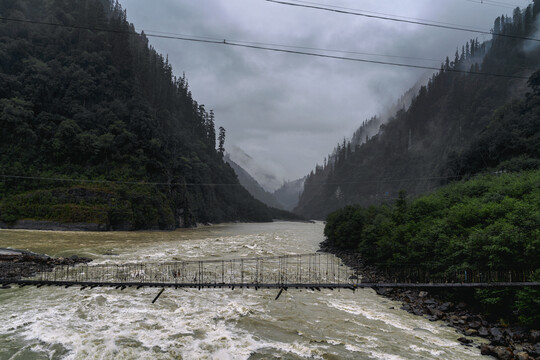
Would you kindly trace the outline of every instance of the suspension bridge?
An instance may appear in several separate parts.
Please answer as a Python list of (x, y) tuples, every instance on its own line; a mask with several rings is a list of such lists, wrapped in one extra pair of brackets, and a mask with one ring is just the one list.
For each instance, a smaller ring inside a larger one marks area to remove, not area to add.
[(53, 267), (43, 265), (34, 270), (33, 276), (24, 279), (17, 275), (18, 262), (4, 263), (0, 272), (0, 286), (5, 287), (10, 285), (29, 286), (60, 286), (65, 287), (80, 286), (81, 290), (99, 287), (113, 287), (122, 290), (128, 287), (191, 288), (201, 289), (208, 288), (218, 288), (279, 289), (278, 299), (282, 291), (290, 288), (319, 290), (324, 289), (348, 289), (392, 287), (409, 288), (456, 287), (503, 287), (540, 286), (540, 282), (528, 281), (535, 269), (504, 271), (474, 271), (470, 270), (448, 271), (434, 275), (419, 267), (406, 267), (380, 268), (378, 280), (374, 280), (365, 276), (359, 267), (347, 266), (336, 256), (326, 253), (250, 258), (166, 262), (162, 263), (138, 263), (120, 264), (114, 263), (65, 265)]

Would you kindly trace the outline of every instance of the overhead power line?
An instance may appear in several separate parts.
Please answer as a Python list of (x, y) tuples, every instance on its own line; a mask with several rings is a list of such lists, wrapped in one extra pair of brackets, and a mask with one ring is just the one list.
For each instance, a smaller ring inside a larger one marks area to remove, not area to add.
[(464, 0), (466, 1), (479, 4), (485, 5), (489, 5), (491, 6), (504, 8), (511, 9), (518, 7), (518, 5), (496, 1), (486, 0)]
[(507, 6), (513, 8), (519, 7), (521, 5), (516, 4), (499, 1), (493, 0), (480, 0), (484, 2), (484, 3), (488, 2), (487, 3), (495, 4), (503, 6)]
[[(273, 46), (284, 48), (294, 49), (309, 50), (333, 53), (338, 53), (355, 55), (359, 55), (383, 57), (425, 61), (436, 62), (440, 64), (441, 60), (439, 59), (417, 57), (375, 53), (355, 51), (350, 50), (321, 48), (305, 46), (289, 45), (270, 43), (259, 42), (240, 40), (234, 40), (230, 39), (227, 41), (238, 43), (254, 45)], [(146, 33), (149, 32), (158, 34), (173, 35), (185, 37), (191, 37), (222, 42), (224, 39), (205, 36), (195, 36), (179, 33), (145, 29), (140, 29)]]
[(195, 183), (173, 182), (156, 182), (134, 181), (124, 181), (89, 179), (76, 179), (68, 178), (50, 177), (30, 176), (10, 175), (2, 174), (0, 177), (5, 178), (17, 179), (26, 180), (35, 180), (54, 181), (61, 182), (84, 183), (107, 184), (137, 185), (165, 186), (234, 186), (242, 186), (238, 183)]
[(469, 32), (502, 37), (534, 41), (540, 42), (540, 39), (531, 37), (507, 34), (495, 33), (485, 30), (480, 30), (470, 27), (468, 28), (464, 27), (440, 24), (432, 22), (427, 22), (423, 21), (402, 19), (394, 16), (388, 16), (376, 15), (365, 12), (343, 10), (338, 8), (316, 5), (312, 5), (304, 3), (297, 3), (288, 1), (274, 0), (265, 0), (265, 1), (282, 5), (320, 10), (350, 15), (359, 16), (376, 19), (383, 20), (406, 23), (425, 26), (460, 31)]
[[(361, 11), (364, 13), (393, 17), (403, 19), (413, 20), (432, 23), (436, 24), (449, 25), (453, 26), (462, 27), (462, 25), (453, 23), (443, 22), (412, 17), (403, 16), (371, 11), (354, 9), (354, 8), (345, 7), (333, 5), (330, 6), (327, 4), (320, 3), (308, 1), (294, 0), (289, 0), (290, 2), (301, 3), (305, 4), (322, 6), (326, 7), (330, 7), (334, 9), (340, 9), (354, 11)], [(486, 29), (469, 26), (469, 28), (472, 28), (480, 30), (484, 30)]]
[[(207, 39), (203, 37), (185, 36), (176, 36), (145, 33), (145, 36), (150, 37), (203, 43), (207, 44), (222, 45), (269, 51), (292, 54), (332, 59), (392, 66), (439, 71), (440, 67), (433, 66), (409, 64), (365, 59), (350, 57), (324, 54), (290, 49), (274, 47), (229, 41), (225, 39), (221, 40)], [(137, 32), (89, 27), (78, 25), (70, 25), (55, 23), (0, 17), (0, 20), (42, 25), (53, 26), (83, 30), (109, 32), (130, 35), (141, 36)], [(463, 70), (455, 69), (445, 69), (445, 71), (457, 73), (519, 79), (528, 79), (528, 77), (523, 76)]]
[[(267, 50), (286, 53), (304, 55), (326, 58), (351, 61), (393, 66), (413, 68), (429, 70), (440, 70), (440, 67), (406, 64), (373, 60), (353, 58), (346, 57), (313, 53), (293, 50), (279, 49), (267, 47), (251, 45), (245, 45), (228, 42), (224, 39), (223, 43), (228, 45), (256, 49)], [(468, 74), (489, 76), (522, 79), (528, 79), (528, 77), (521, 76), (482, 72), (461, 70), (457, 69), (445, 69), (445, 71)]]
[[(89, 179), (80, 179), (53, 177), (29, 176), (14, 175), (0, 174), (0, 178), (8, 179), (31, 180), (36, 180), (60, 182), (77, 183), (106, 184), (135, 185), (164, 186), (204, 186), (208, 187), (225, 186), (243, 186), (239, 183), (196, 183), (174, 182), (157, 182), (135, 181), (124, 181)], [(405, 182), (414, 181), (426, 181), (452, 179), (459, 179), (461, 176), (438, 176), (436, 177), (424, 177), (396, 178), (392, 179), (388, 178), (374, 179), (368, 179), (352, 181), (338, 182), (310, 182), (307, 184), (347, 185), (381, 183)]]
[[(231, 42), (242, 44), (269, 46), (274, 46), (284, 48), (310, 50), (334, 53), (383, 57), (425, 61), (441, 63), (440, 59), (425, 58), (419, 57), (392, 55), (394, 54), (384, 54), (336, 49), (331, 49), (312, 47), (279, 44), (239, 40), (227, 40)], [(162, 37), (159, 35), (175, 35), (184, 38), (189, 38), (196, 42), (196, 39), (214, 41), (217, 43), (223, 43), (223, 38), (219, 38), (206, 36), (201, 36), (170, 32), (146, 29), (139, 29), (144, 32), (147, 37)], [(135, 35), (139, 35), (141, 34), (122, 31), (118, 31), (101, 28), (78, 26), (36, 21), (13, 19), (0, 17), (0, 20), (22, 22), (36, 24), (40, 25), (59, 26), (77, 29), (119, 33), (129, 33)]]

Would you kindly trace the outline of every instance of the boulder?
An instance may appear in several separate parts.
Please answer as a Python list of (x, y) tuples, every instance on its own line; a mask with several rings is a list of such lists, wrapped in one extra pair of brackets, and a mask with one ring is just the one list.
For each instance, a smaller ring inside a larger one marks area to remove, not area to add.
[(529, 360), (530, 358), (530, 357), (527, 352), (521, 351), (522, 352), (517, 352), (515, 355), (515, 360)]
[(499, 328), (493, 327), (495, 328), (490, 328), (489, 331), (492, 338), (492, 344), (497, 345), (502, 345), (503, 341), (503, 334)]
[(433, 305), (433, 306), (437, 305), (437, 301), (432, 298), (428, 298), (423, 301), (425, 305), (429, 305), (427, 306)]
[(494, 347), (490, 345), (483, 343), (480, 348), (481, 350), (481, 354), (484, 355), (493, 355), (494, 353)]
[(494, 351), (494, 355), (499, 359), (504, 360), (509, 360), (513, 359), (513, 353), (509, 348), (502, 346), (497, 346), (492, 350)]
[(461, 337), (457, 339), (459, 341), (464, 344), (469, 344), (473, 342), (473, 340), (468, 339), (464, 337)]
[(446, 312), (454, 307), (454, 304), (450, 302), (446, 302), (442, 304), (437, 308), (441, 311)]
[(411, 312), (412, 309), (410, 305), (406, 304), (405, 304), (399, 308), (402, 310), (404, 310), (408, 312)]
[(494, 346), (486, 344), (482, 344), (481, 347), (481, 354), (484, 355), (490, 355), (502, 360), (510, 360), (514, 358), (514, 355), (510, 349), (506, 347), (502, 346)]
[(435, 316), (440, 319), (444, 317), (444, 312), (436, 308), (428, 308), (429, 311), (431, 315)]
[(477, 329), (477, 330), (481, 327), (481, 323), (477, 321), (473, 321), (468, 323), (469, 328), (473, 329)]
[(489, 336), (489, 332), (487, 328), (483, 326), (478, 329), (478, 335), (484, 337), (485, 337)]
[(418, 316), (420, 316), (424, 314), (425, 313), (421, 310), (423, 309), (417, 308), (416, 307), (412, 309), (412, 313)]

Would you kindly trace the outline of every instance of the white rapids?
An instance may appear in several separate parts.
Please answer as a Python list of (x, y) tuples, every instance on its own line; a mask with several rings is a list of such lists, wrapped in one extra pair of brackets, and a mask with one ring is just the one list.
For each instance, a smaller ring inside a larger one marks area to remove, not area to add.
[[(231, 289), (166, 289), (157, 302), (151, 303), (160, 289), (128, 288), (122, 291), (108, 288), (90, 289), (45, 287), (15, 287), (0, 291), (0, 360), (45, 359), (453, 359), (457, 360), (483, 358), (478, 349), (461, 345), (456, 339), (461, 336), (442, 322), (432, 322), (398, 309), (400, 304), (379, 296), (369, 289), (352, 292), (348, 290), (334, 291), (288, 290), (276, 301), (277, 290)], [(95, 263), (153, 262), (200, 259), (224, 259), (310, 253), (317, 251), (319, 242), (323, 240), (323, 224), (276, 222), (265, 224), (227, 224), (166, 232), (86, 233), (0, 230), (0, 247), (20, 248), (56, 256), (76, 254), (93, 258)]]

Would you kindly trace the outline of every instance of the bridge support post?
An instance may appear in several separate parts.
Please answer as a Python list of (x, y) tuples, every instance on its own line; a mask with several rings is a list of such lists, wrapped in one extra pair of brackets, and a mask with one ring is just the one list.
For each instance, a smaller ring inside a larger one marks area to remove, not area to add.
[(164, 292), (165, 288), (162, 288), (161, 290), (153, 300), (152, 303), (153, 305), (156, 302), (163, 292)]

